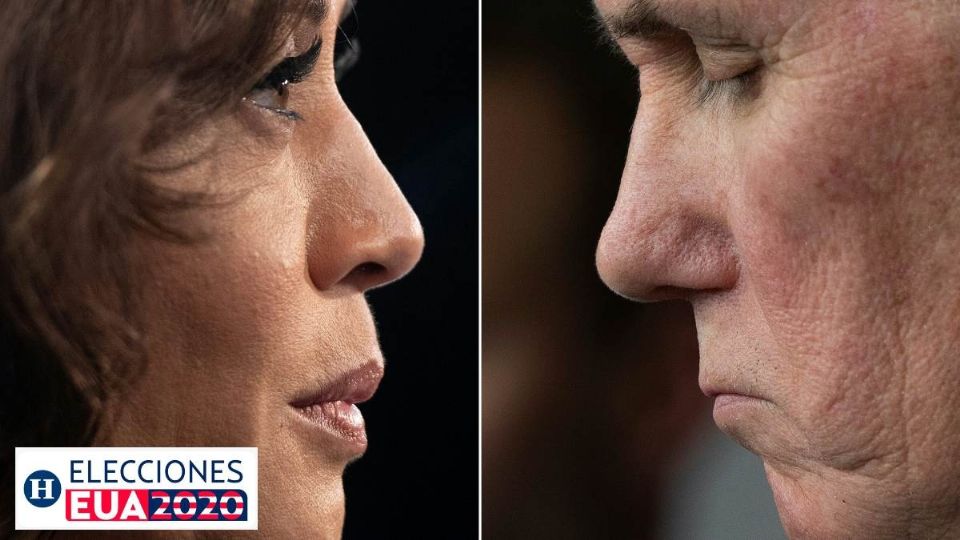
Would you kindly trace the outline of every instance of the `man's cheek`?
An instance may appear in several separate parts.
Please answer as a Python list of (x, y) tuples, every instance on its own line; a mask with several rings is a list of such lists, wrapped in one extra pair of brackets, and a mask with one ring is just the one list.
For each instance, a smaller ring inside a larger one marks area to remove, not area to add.
[(818, 259), (817, 245), (813, 241), (820, 235), (819, 228), (825, 219), (829, 219), (829, 213), (816, 199), (811, 180), (797, 161), (797, 149), (811, 142), (800, 137), (774, 142), (773, 137), (764, 137), (766, 142), (750, 147), (748, 151), (736, 158), (742, 166), (728, 201), (731, 207), (727, 214), (741, 260), (741, 264), (752, 287), (761, 287), (759, 292), (773, 295), (774, 304), (786, 307), (820, 295), (810, 295), (813, 291), (805, 290), (812, 275), (810, 271)]
[[(894, 378), (882, 345), (873, 338), (891, 329), (876, 328), (883, 306), (875, 304), (877, 284), (864, 279), (873, 260), (872, 242), (854, 242), (849, 239), (869, 239), (878, 232), (869, 230), (870, 220), (860, 207), (860, 201), (833, 184), (842, 183), (860, 173), (827, 141), (817, 140), (797, 126), (793, 138), (756, 149), (742, 158), (743, 168), (737, 191), (731, 197), (732, 210), (729, 214), (741, 262), (743, 286), (748, 289), (772, 342), (771, 346), (779, 351), (783, 381), (802, 391), (782, 395), (785, 408), (815, 440), (822, 434), (846, 432), (848, 436), (840, 439), (817, 441), (838, 467), (850, 466), (873, 455), (857, 452), (856, 448), (872, 448), (882, 436), (876, 424), (854, 432), (845, 427), (869, 410), (877, 410), (876, 396), (887, 395), (887, 383)], [(820, 157), (798, 161), (801, 155)]]
[[(793, 327), (806, 327), (808, 333), (827, 332), (837, 324), (857, 319), (854, 309), (870, 307), (852, 305), (850, 299), (870, 296), (862, 277), (873, 261), (873, 242), (867, 241), (874, 235), (870, 205), (865, 203), (860, 193), (865, 190), (857, 164), (851, 160), (845, 142), (820, 139), (808, 116), (792, 123), (768, 127), (764, 139), (768, 143), (753, 147), (741, 156), (741, 176), (730, 198), (731, 209), (728, 214), (746, 280), (759, 301)], [(795, 346), (804, 351), (823, 344), (823, 335), (797, 335)]]

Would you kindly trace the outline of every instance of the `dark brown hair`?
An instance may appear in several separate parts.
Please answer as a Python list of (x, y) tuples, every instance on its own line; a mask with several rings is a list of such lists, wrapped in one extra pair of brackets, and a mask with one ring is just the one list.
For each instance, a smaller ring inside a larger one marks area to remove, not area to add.
[(150, 182), (144, 156), (208, 118), (233, 110), (274, 59), (285, 36), (302, 16), (303, 2), (207, 0), (4, 0), (0, 5), (5, 31), (0, 36), (0, 249), (3, 255), (0, 279), (0, 536), (13, 527), (13, 447), (89, 445), (98, 430), (105, 400), (134, 376), (145, 359), (136, 325), (137, 286), (127, 247), (132, 234), (148, 233), (179, 242), (189, 237), (172, 220), (178, 210), (196, 203), (200, 194), (167, 192)]

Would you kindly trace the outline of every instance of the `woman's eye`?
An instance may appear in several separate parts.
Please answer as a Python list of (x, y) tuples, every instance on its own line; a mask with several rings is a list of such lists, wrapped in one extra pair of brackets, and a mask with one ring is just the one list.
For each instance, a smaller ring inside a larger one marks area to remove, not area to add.
[(289, 91), (287, 82), (277, 84), (261, 81), (248, 93), (245, 99), (257, 106), (266, 109), (293, 120), (299, 120), (303, 118), (296, 112), (286, 107), (289, 100)]
[(314, 69), (322, 47), (322, 43), (319, 37), (308, 50), (297, 56), (286, 58), (270, 70), (247, 94), (244, 99), (257, 106), (266, 109), (291, 120), (303, 120), (303, 116), (288, 107), (290, 86), (303, 81)]

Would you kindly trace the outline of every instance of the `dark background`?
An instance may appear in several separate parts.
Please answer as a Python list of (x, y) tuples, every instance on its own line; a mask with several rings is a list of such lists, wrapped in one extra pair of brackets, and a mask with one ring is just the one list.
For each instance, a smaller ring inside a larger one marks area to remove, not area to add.
[(636, 72), (601, 39), (590, 0), (536, 1), (485, 0), (483, 4), (483, 509), (484, 535), (499, 539), (657, 538), (664, 476), (669, 458), (681, 445), (706, 404), (697, 387), (697, 345), (687, 305), (633, 305), (607, 290), (593, 265), (597, 240), (616, 197), (638, 98)]
[(498, 539), (656, 538), (664, 540), (782, 538), (759, 461), (720, 434), (711, 420), (711, 404), (697, 388), (698, 351), (692, 314), (688, 303), (634, 304), (614, 295), (601, 282), (593, 262), (599, 235), (615, 200), (638, 101), (637, 74), (601, 37), (591, 0), (483, 0), (483, 223), (482, 267), (483, 483), (483, 536)]
[(395, 285), (369, 293), (387, 362), (386, 376), (374, 400), (363, 406), (371, 446), (365, 456), (349, 468), (345, 477), (347, 508), (344, 538), (476, 538), (478, 533), (478, 221), (478, 7), (475, 1), (434, 0), (415, 2), (358, 2), (355, 17), (343, 26), (360, 41), (362, 53), (358, 64), (341, 80), (340, 91), (422, 221), (426, 240), (425, 254), (413, 272)]

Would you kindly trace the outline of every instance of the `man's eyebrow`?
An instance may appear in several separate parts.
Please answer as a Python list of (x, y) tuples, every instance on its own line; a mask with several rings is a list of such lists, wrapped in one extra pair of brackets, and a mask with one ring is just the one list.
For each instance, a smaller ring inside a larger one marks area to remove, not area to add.
[(630, 37), (638, 38), (647, 40), (660, 38), (678, 29), (661, 15), (660, 7), (654, 0), (633, 0), (627, 6), (616, 13), (608, 15), (597, 14), (609, 34), (615, 39)]

